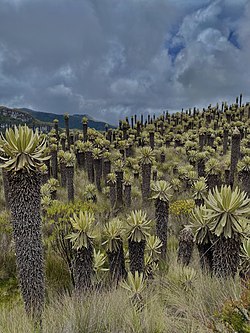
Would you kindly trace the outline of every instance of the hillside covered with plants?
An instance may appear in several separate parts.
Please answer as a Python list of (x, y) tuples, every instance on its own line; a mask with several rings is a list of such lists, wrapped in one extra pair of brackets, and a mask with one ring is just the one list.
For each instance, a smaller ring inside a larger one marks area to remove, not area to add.
[(232, 106), (224, 103), (201, 110), (195, 109), (172, 114), (165, 112), (157, 118), (153, 116), (136, 116), (120, 121), (118, 128), (99, 132), (88, 127), (88, 118), (82, 118), (82, 130), (70, 130), (69, 125), (70, 115), (64, 114), (65, 130), (59, 129), (58, 121), (54, 121), (54, 128), (47, 134), (39, 134), (24, 126), (6, 130), (0, 141), (2, 177), (0, 203), (0, 333), (28, 333), (32, 332), (61, 333), (100, 332), (119, 333), (165, 333), (250, 332), (250, 104), (243, 105), (241, 95)]
[[(35, 130), (37, 128), (41, 131), (47, 133), (53, 128), (53, 124), (54, 120), (58, 120), (58, 126), (63, 129), (65, 125), (64, 117), (62, 114), (58, 114), (46, 112), (36, 111), (26, 108), (11, 108), (4, 106), (0, 106), (0, 131), (4, 132), (7, 128), (26, 124), (27, 125)], [(109, 125), (101, 121), (95, 120), (91, 118), (88, 121), (88, 126), (95, 129), (100, 131), (104, 131), (107, 126), (114, 128), (114, 126)], [(71, 115), (70, 122), (71, 127), (75, 129), (81, 129), (81, 120), (84, 116), (79, 114)]]

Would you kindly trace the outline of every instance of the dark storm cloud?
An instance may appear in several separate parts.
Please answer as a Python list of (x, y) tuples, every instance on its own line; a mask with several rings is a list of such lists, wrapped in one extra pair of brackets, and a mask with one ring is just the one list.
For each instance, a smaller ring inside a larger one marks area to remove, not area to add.
[(248, 92), (250, 72), (248, 64), (250, 49), (248, 45), (249, 35), (250, 9), (248, 1), (240, 0), (202, 1), (145, 0), (0, 0), (0, 103), (12, 106), (23, 106), (58, 113), (86, 113), (94, 117), (115, 123), (120, 117), (139, 112), (156, 111), (168, 108), (174, 110), (194, 106), (202, 106), (220, 99), (231, 99), (242, 91), (246, 96)]

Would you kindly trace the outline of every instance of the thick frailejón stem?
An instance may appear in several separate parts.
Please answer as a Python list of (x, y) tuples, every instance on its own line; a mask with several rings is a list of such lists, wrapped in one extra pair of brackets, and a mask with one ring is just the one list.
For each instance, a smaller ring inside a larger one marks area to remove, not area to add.
[(219, 174), (208, 174), (207, 177), (207, 184), (209, 191), (211, 188), (211, 190), (217, 186), (217, 187), (221, 186), (221, 178)]
[(213, 251), (213, 246), (211, 242), (210, 242), (203, 244), (199, 244), (197, 245), (200, 258), (200, 264), (202, 271), (206, 272), (204, 273), (210, 272), (211, 274), (212, 270)]
[(242, 171), (240, 172), (240, 176), (242, 188), (243, 192), (244, 190), (248, 195), (249, 197), (250, 195), (250, 172), (248, 171)]
[(9, 193), (9, 183), (7, 175), (7, 171), (4, 169), (2, 169), (3, 184), (4, 188), (5, 204), (7, 209), (9, 209), (9, 197), (8, 199)]
[(142, 198), (144, 202), (147, 201), (148, 198), (150, 194), (150, 189), (151, 171), (151, 164), (143, 164), (142, 167)]
[(45, 290), (44, 275), (44, 262), (41, 227), (40, 206), (41, 197), (40, 196), (40, 173), (21, 171), (16, 173), (10, 172), (7, 173), (10, 188), (9, 199), (11, 214), (11, 220), (13, 228), (13, 233), (15, 244), (17, 268), (21, 292), (24, 300), (26, 312), (38, 320), (41, 316), (44, 305), (44, 294)]
[(124, 199), (125, 205), (128, 209), (131, 205), (131, 185), (129, 184), (125, 184), (124, 189)]
[(65, 151), (66, 151), (66, 138), (61, 138), (62, 150)]
[(145, 240), (141, 240), (140, 242), (136, 242), (131, 240), (130, 239), (128, 243), (129, 247), (129, 252), (130, 266), (130, 270), (134, 275), (135, 271), (137, 271), (141, 274), (144, 270), (144, 255), (145, 247), (146, 243)]
[(94, 159), (94, 167), (95, 179), (95, 183), (98, 191), (101, 192), (101, 182), (102, 170), (101, 165), (102, 167), (102, 159), (100, 158), (96, 159)]
[(69, 117), (65, 117), (65, 126), (66, 130), (67, 144), (67, 150), (70, 150), (70, 140), (69, 125)]
[(240, 158), (240, 140), (241, 142), (240, 132), (237, 130), (235, 130), (232, 136), (232, 142), (231, 155), (230, 174), (230, 185), (233, 186), (234, 180), (234, 176), (239, 158)]
[(86, 151), (85, 155), (86, 157), (86, 166), (88, 178), (89, 182), (94, 183), (94, 174), (93, 159), (92, 152), (90, 151)]
[(57, 154), (57, 150), (52, 150), (51, 153), (51, 165), (52, 177), (56, 179), (58, 179), (58, 169)]
[(169, 204), (168, 202), (157, 199), (155, 203), (155, 207), (156, 211), (155, 210), (156, 224), (156, 233), (162, 243), (161, 252), (161, 257), (164, 261), (166, 258), (167, 242), (167, 238), (169, 211)]
[(61, 185), (62, 187), (66, 187), (67, 182), (66, 167), (66, 163), (64, 162), (60, 162), (60, 169), (61, 181)]
[(87, 140), (87, 136), (88, 124), (87, 123), (83, 123), (83, 141), (86, 142)]
[(80, 170), (83, 170), (85, 167), (85, 156), (84, 152), (79, 151), (78, 154), (78, 166)]
[(179, 238), (178, 257), (178, 262), (185, 266), (189, 265), (192, 255), (194, 246), (193, 235), (191, 229), (190, 229), (185, 228), (180, 231)]
[(81, 292), (88, 289), (92, 286), (92, 277), (94, 273), (93, 264), (93, 248), (90, 244), (87, 248), (83, 247), (75, 252), (74, 258), (72, 263), (73, 269), (73, 274), (75, 283), (75, 287), (78, 292)]
[(230, 184), (230, 169), (225, 169), (224, 172), (224, 180), (225, 184), (229, 186)]
[(151, 149), (154, 149), (155, 143), (154, 136), (154, 132), (150, 132), (149, 134), (150, 144)]
[(120, 207), (123, 203), (123, 171), (116, 171), (116, 202), (118, 207)]
[(203, 150), (205, 143), (206, 139), (206, 135), (204, 134), (200, 134), (199, 137), (199, 150), (202, 151), (203, 151)]
[(70, 202), (71, 200), (73, 203), (74, 199), (74, 166), (66, 166), (67, 182), (68, 201)]
[(48, 174), (48, 178), (52, 177), (51, 176), (51, 164), (50, 159), (47, 160), (43, 163), (46, 165)]
[(228, 133), (229, 133), (228, 129), (224, 129), (223, 136), (223, 155), (225, 155), (227, 151), (228, 139)]
[(110, 183), (109, 186), (110, 191), (109, 195), (110, 199), (110, 204), (112, 208), (115, 206), (116, 202), (116, 184), (114, 183)]
[(197, 165), (198, 177), (205, 177), (205, 161), (206, 160), (202, 159), (198, 161)]
[(59, 127), (58, 120), (56, 120), (54, 124), (54, 127), (56, 134), (57, 141), (59, 141), (60, 138), (59, 133)]
[(126, 278), (127, 272), (126, 273), (123, 245), (122, 241), (120, 241), (118, 247), (117, 251), (111, 251), (113, 252), (108, 251), (107, 253), (109, 264), (109, 269), (111, 277), (111, 280), (116, 283), (120, 281), (119, 280)]
[(110, 160), (104, 160), (103, 165), (103, 176), (105, 186), (107, 182), (107, 176), (111, 171), (111, 164)]
[(235, 235), (231, 238), (219, 237), (215, 239), (213, 246), (213, 273), (217, 276), (226, 278), (229, 277), (234, 277), (236, 273), (240, 263), (240, 247), (241, 241), (239, 235)]

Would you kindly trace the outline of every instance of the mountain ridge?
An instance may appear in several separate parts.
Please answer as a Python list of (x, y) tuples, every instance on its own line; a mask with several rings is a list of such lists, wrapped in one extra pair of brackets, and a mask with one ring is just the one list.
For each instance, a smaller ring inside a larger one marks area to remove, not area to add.
[[(39, 111), (34, 110), (27, 108), (10, 108), (6, 106), (0, 106), (0, 120), (1, 124), (14, 125), (25, 123), (30, 126), (53, 126), (53, 120), (58, 119), (60, 129), (61, 128), (65, 128), (64, 115), (62, 114), (57, 114), (49, 112)], [(88, 126), (97, 130), (104, 131), (106, 123), (101, 121), (95, 120), (91, 117), (85, 114), (74, 114), (69, 116), (69, 124), (71, 129), (82, 129), (82, 118), (87, 116), (88, 120)], [(116, 128), (112, 125), (108, 125), (109, 128)]]

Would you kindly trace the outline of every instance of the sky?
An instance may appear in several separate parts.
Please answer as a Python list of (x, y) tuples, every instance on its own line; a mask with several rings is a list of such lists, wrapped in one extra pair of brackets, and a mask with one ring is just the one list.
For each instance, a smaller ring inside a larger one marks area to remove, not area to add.
[(56, 113), (87, 114), (93, 118), (115, 124), (121, 119), (134, 114), (159, 113), (166, 109), (176, 111), (193, 107), (199, 108), (225, 101), (232, 103), (239, 94), (243, 93), (243, 102), (250, 102), (250, 0), (64, 0), (0, 0), (0, 104), (12, 107), (27, 107), (36, 110)]

